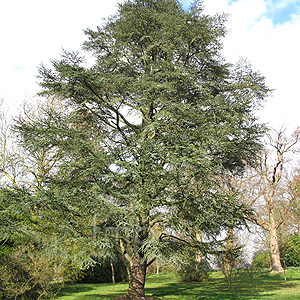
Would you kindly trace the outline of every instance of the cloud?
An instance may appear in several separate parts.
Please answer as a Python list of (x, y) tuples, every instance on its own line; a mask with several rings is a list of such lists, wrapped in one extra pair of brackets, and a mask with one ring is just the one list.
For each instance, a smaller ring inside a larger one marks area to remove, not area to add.
[[(299, 124), (298, 117), (300, 99), (298, 93), (300, 61), (298, 57), (300, 52), (300, 44), (298, 40), (300, 29), (300, 7), (299, 0), (204, 0), (205, 12), (211, 14), (224, 12), (229, 14), (227, 26), (230, 31), (224, 41), (223, 55), (231, 62), (235, 62), (241, 57), (248, 59), (252, 64), (254, 68), (259, 70), (266, 76), (268, 85), (272, 88), (276, 89), (273, 95), (267, 102), (260, 114), (263, 120), (270, 122), (273, 126), (279, 125), (284, 121), (293, 125)], [(42, 62), (46, 65), (50, 64), (50, 59), (58, 58), (63, 48), (70, 50), (78, 50), (85, 39), (83, 31), (86, 27), (95, 28), (102, 23), (103, 18), (115, 13), (119, 0), (102, 1), (96, 0), (75, 1), (71, 0), (54, 0), (50, 1), (30, 0), (12, 0), (1, 3), (0, 35), (1, 45), (0, 68), (0, 97), (8, 98), (13, 102), (20, 102), (26, 97), (30, 97), (38, 91), (38, 87), (36, 83), (37, 67)], [(188, 0), (180, 1), (186, 6), (194, 1)]]
[[(76, 1), (70, 0), (54, 0), (50, 1), (30, 0), (1, 1), (0, 35), (1, 47), (0, 66), (1, 64), (0, 77), (0, 98), (7, 98), (11, 102), (21, 102), (24, 98), (33, 96), (38, 89), (36, 82), (37, 68), (42, 62), (47, 65), (50, 59), (58, 58), (63, 48), (70, 50), (80, 49), (81, 45), (85, 38), (83, 31), (86, 27), (96, 28), (96, 26), (101, 24), (104, 18), (116, 12), (118, 0), (103, 1), (95, 0)], [(16, 69), (16, 66), (22, 66), (22, 72)]]
[(266, 17), (271, 19), (274, 25), (275, 24), (283, 24), (290, 21), (294, 18), (300, 15), (300, 4), (298, 0), (274, 0), (270, 1), (270, 0), (266, 2), (267, 4), (268, 10), (266, 14)]
[[(295, 5), (296, 1), (291, 0), (287, 1), (241, 0), (230, 1), (228, 0), (211, 0), (206, 2), (207, 11), (212, 14), (221, 10), (229, 14), (227, 26), (229, 32), (224, 41), (223, 55), (231, 62), (235, 62), (241, 57), (248, 59), (252, 64), (254, 69), (259, 70), (266, 77), (266, 81), (269, 87), (274, 89), (273, 96), (268, 99), (264, 108), (258, 113), (262, 121), (267, 122), (272, 126), (277, 128), (284, 124), (294, 128), (299, 125), (300, 97), (298, 91), (298, 87), (300, 63), (298, 56), (300, 52), (300, 44), (297, 38), (300, 31), (300, 13), (295, 10), (293, 15), (286, 14), (284, 18), (285, 22), (276, 22), (272, 16), (290, 5)], [(275, 6), (270, 10), (272, 4)]]

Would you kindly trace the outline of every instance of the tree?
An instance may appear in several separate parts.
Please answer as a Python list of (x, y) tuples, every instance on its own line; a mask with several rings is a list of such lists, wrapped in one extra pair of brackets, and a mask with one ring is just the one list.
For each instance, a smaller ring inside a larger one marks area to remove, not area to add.
[[(42, 136), (43, 132), (47, 131), (47, 127), (51, 121), (51, 117), (58, 104), (56, 100), (47, 99), (46, 101), (38, 103), (36, 106), (24, 104), (24, 110), (20, 115), (17, 122), (13, 123), (8, 121), (3, 113), (1, 117), (0, 140), (1, 150), (0, 154), (1, 158), (1, 165), (0, 172), (2, 179), (0, 199), (3, 216), (6, 216), (6, 222), (2, 222), (3, 230), (5, 230), (4, 226), (9, 227), (8, 236), (20, 231), (21, 226), (20, 222), (29, 224), (31, 219), (32, 224), (41, 221), (41, 211), (39, 211), (40, 193), (43, 187), (45, 180), (54, 172), (58, 163), (61, 162), (63, 153), (51, 142), (37, 138)], [(9, 221), (10, 217), (13, 217), (14, 221)], [(48, 138), (51, 132), (47, 132)], [(20, 122), (22, 125), (21, 129), (19, 126)], [(46, 125), (41, 128), (41, 124)], [(22, 230), (26, 230), (25, 226)], [(26, 219), (22, 220), (23, 216)]]
[[(193, 226), (208, 237), (217, 235), (225, 228), (243, 224), (246, 211), (242, 205), (236, 204), (230, 196), (218, 190), (219, 179), (224, 170), (241, 171), (247, 163), (252, 163), (260, 146), (259, 139), (263, 131), (253, 113), (268, 92), (262, 76), (252, 71), (250, 66), (241, 62), (235, 66), (227, 64), (220, 55), (221, 39), (225, 35), (224, 16), (209, 16), (202, 14), (202, 2), (198, 2), (188, 11), (184, 11), (177, 0), (132, 0), (120, 5), (117, 14), (96, 30), (85, 30), (88, 39), (83, 48), (94, 56), (93, 66), (86, 64), (83, 56), (78, 53), (64, 51), (61, 59), (53, 61), (52, 68), (40, 67), (41, 94), (61, 99), (66, 108), (65, 121), (58, 120), (49, 126), (57, 128), (54, 143), (69, 153), (70, 160), (66, 162), (59, 174), (63, 173), (64, 177), (53, 177), (45, 192), (47, 204), (61, 210), (60, 222), (67, 222), (62, 208), (71, 207), (77, 213), (68, 224), (76, 227), (77, 232), (84, 232), (84, 226), (76, 216), (82, 213), (88, 218), (97, 215), (97, 234), (99, 247), (105, 247), (105, 238), (116, 238), (124, 255), (130, 266), (128, 298), (143, 297), (146, 270), (159, 252), (165, 250), (169, 252), (185, 242), (183, 236), (174, 233), (185, 233)], [(164, 231), (156, 238), (152, 230), (157, 223)], [(203, 245), (195, 241), (194, 246)]]
[(28, 242), (28, 235), (30, 232), (30, 227), (35, 225), (31, 215), (29, 207), (22, 207), (21, 199), (25, 198), (27, 193), (20, 189), (20, 185), (19, 178), (22, 172), (22, 168), (20, 165), (19, 154), (15, 145), (14, 135), (12, 129), (12, 121), (8, 109), (5, 108), (5, 103), (3, 99), (0, 105), (0, 157), (1, 161), (0, 172), (1, 179), (0, 190), (0, 238), (0, 255), (8, 254), (12, 252), (14, 248), (23, 243)]
[[(41, 291), (46, 293), (46, 289), (56, 287), (49, 282), (56, 276), (64, 280), (70, 277), (75, 277), (75, 273), (72, 269), (74, 259), (68, 259), (67, 255), (75, 245), (68, 245), (65, 240), (60, 244), (61, 249), (56, 249), (53, 241), (57, 239), (57, 233), (53, 230), (53, 222), (55, 218), (55, 213), (45, 209), (45, 205), (41, 206), (45, 182), (56, 172), (58, 164), (62, 163), (67, 155), (58, 148), (51, 142), (54, 132), (51, 132), (49, 125), (53, 120), (52, 115), (59, 116), (58, 102), (53, 99), (46, 99), (34, 105), (24, 104), (24, 109), (16, 121), (8, 124), (3, 113), (1, 117), (0, 137), (1, 147), (1, 167), (0, 172), (2, 176), (0, 192), (0, 256), (2, 267), (3, 280), (0, 285), (4, 285), (7, 292), (26, 293), (41, 285)], [(34, 255), (29, 251), (34, 248)], [(45, 273), (40, 273), (39, 266)], [(43, 138), (47, 132), (47, 139)], [(47, 273), (50, 276), (42, 276)], [(18, 261), (21, 255), (22, 260)]]
[(299, 140), (299, 129), (296, 130), (290, 138), (286, 137), (285, 132), (283, 129), (267, 134), (267, 139), (266, 148), (261, 154), (259, 163), (255, 169), (250, 172), (250, 183), (254, 186), (251, 204), (258, 209), (262, 208), (265, 213), (261, 213), (251, 220), (269, 232), (270, 240), (270, 247), (272, 259), (272, 272), (279, 272), (283, 270), (280, 259), (279, 238), (278, 229), (286, 220), (288, 213), (296, 199), (296, 195), (294, 185), (291, 179), (294, 170), (289, 170), (289, 166), (288, 162), (291, 158), (291, 154), (298, 150)]

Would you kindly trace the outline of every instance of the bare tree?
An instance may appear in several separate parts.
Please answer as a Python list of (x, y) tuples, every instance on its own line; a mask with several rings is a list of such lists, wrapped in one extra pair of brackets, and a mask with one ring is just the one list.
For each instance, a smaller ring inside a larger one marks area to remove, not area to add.
[(0, 102), (0, 168), (1, 180), (2, 182), (7, 180), (17, 187), (17, 176), (19, 172), (17, 170), (18, 166), (16, 156), (16, 152), (14, 149), (14, 144), (12, 141), (11, 119), (8, 108), (5, 104), (4, 99), (1, 99)]
[[(38, 147), (26, 141), (28, 135), (32, 129), (31, 126), (38, 118), (43, 118), (47, 122), (51, 123), (51, 112), (59, 109), (59, 102), (52, 99), (48, 99), (45, 101), (38, 101), (37, 103), (33, 104), (24, 103), (23, 110), (18, 117), (12, 123), (12, 120), (6, 117), (7, 113), (3, 104), (1, 102), (0, 123), (0, 146), (1, 166), (0, 171), (16, 186), (23, 184), (34, 187), (39, 189), (46, 174), (48, 174), (53, 168), (58, 159), (59, 153), (55, 147), (46, 145), (41, 143)], [(21, 132), (18, 124), (20, 120), (26, 123), (27, 127)], [(19, 171), (14, 170), (13, 165), (16, 169), (18, 165)], [(41, 133), (43, 128), (41, 124)], [(31, 180), (32, 175), (34, 179)]]
[[(41, 136), (47, 129), (47, 124), (52, 122), (53, 114), (60, 110), (59, 101), (55, 99), (47, 99), (42, 101), (33, 102), (30, 104), (24, 103), (23, 109), (19, 116), (13, 120), (9, 118), (3, 100), (0, 104), (0, 173), (2, 182), (7, 186), (11, 183), (15, 188), (26, 187), (28, 191), (38, 197), (45, 180), (49, 176), (56, 171), (56, 167), (59, 163), (63, 156), (62, 151), (50, 143), (41, 142), (37, 137), (34, 142), (28, 140), (28, 137), (33, 134), (39, 135), (33, 131), (33, 125), (40, 119), (39, 127), (35, 130), (40, 132)], [(31, 207), (33, 216), (38, 216), (39, 207)], [(21, 127), (20, 122), (27, 125)]]
[(251, 186), (252, 195), (249, 195), (248, 204), (261, 212), (264, 210), (265, 214), (261, 213), (252, 218), (253, 222), (269, 232), (270, 238), (270, 247), (272, 258), (272, 272), (279, 272), (283, 270), (280, 259), (278, 228), (285, 222), (288, 213), (296, 199), (291, 180), (293, 176), (294, 170), (291, 166), (292, 157), (298, 150), (300, 135), (299, 127), (288, 139), (284, 129), (267, 134), (267, 143), (266, 148), (261, 154), (258, 165), (248, 173), (248, 186)]

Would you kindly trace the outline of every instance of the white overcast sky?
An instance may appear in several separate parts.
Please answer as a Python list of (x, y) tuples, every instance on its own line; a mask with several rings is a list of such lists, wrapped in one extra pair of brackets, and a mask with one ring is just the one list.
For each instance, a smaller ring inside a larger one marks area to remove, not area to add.
[[(229, 62), (236, 62), (240, 57), (245, 58), (252, 63), (254, 69), (259, 71), (266, 77), (268, 86), (275, 90), (259, 114), (263, 122), (268, 122), (271, 126), (278, 128), (283, 124), (292, 130), (300, 124), (300, 78), (299, 74), (300, 66), (300, 0), (204, 0), (205, 11), (210, 14), (226, 12), (229, 16), (227, 26), (229, 32), (224, 40), (224, 46), (223, 53)], [(102, 19), (114, 13), (120, 0), (0, 0), (0, 95), (11, 108), (15, 108), (25, 100), (31, 100), (39, 89), (36, 78), (37, 67), (42, 63), (50, 67), (50, 59), (58, 59), (63, 47), (67, 50), (80, 50), (81, 45), (85, 38), (82, 30), (88, 27), (94, 28), (102, 23)], [(182, 5), (187, 8), (192, 1), (188, 0), (181, 0)]]

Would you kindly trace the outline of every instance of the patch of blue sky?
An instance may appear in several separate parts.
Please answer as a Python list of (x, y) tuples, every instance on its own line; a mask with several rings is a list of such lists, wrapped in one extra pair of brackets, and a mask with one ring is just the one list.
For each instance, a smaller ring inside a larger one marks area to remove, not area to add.
[(23, 67), (22, 67), (18, 65), (14, 65), (13, 68), (16, 70), (23, 70)]
[(178, 2), (180, 2), (184, 10), (188, 10), (190, 6), (193, 2), (193, 0), (181, 0)]
[(295, 14), (300, 15), (300, 1), (298, 0), (285, 0), (287, 1), (279, 0), (273, 0), (268, 2), (268, 10), (265, 16), (271, 19), (273, 23), (273, 24), (278, 25), (286, 23), (290, 21)]

